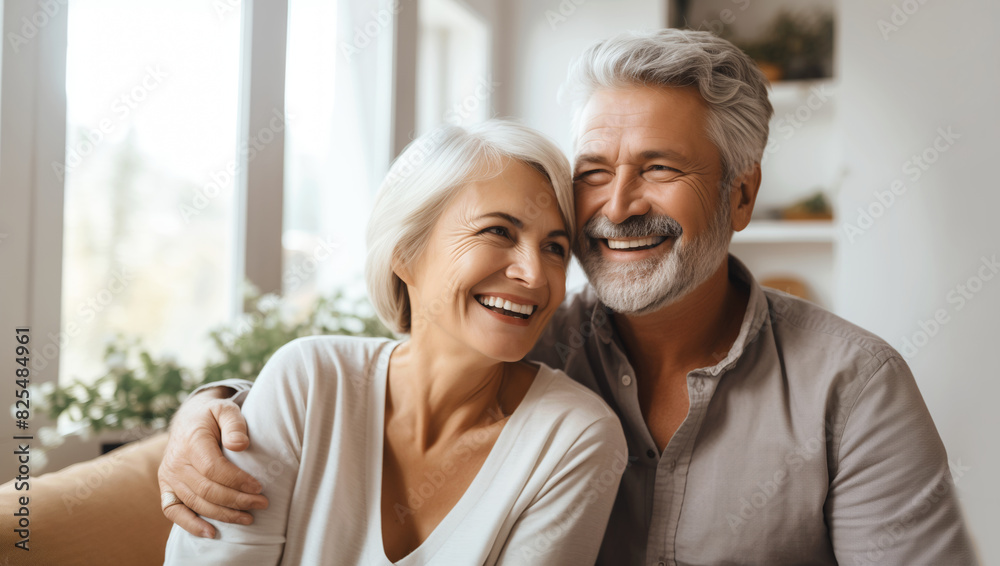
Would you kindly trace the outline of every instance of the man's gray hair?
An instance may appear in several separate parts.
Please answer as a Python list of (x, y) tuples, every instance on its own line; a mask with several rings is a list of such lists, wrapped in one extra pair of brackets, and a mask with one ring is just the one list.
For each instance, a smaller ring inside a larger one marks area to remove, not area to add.
[(761, 160), (768, 139), (769, 121), (773, 112), (767, 93), (768, 81), (752, 59), (731, 43), (707, 32), (671, 29), (652, 32), (628, 32), (595, 44), (571, 65), (567, 79), (560, 96), (569, 97), (574, 109), (574, 135), (579, 136), (580, 115), (591, 95), (598, 90), (637, 86), (696, 87), (708, 105), (707, 134), (720, 153), (724, 187), (728, 189), (734, 179)]

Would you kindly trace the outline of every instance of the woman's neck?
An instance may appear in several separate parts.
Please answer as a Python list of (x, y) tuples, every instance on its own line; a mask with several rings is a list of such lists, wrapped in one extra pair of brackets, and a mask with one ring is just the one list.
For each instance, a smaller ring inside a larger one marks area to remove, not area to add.
[(387, 389), (386, 419), (413, 430), (413, 440), (421, 451), (428, 450), (438, 442), (452, 440), (473, 429), (492, 425), (504, 420), (503, 410), (499, 401), (501, 390), (516, 370), (516, 363), (508, 363), (488, 358), (473, 350), (469, 346), (439, 332), (428, 332), (415, 328), (409, 340), (399, 345), (390, 356)]

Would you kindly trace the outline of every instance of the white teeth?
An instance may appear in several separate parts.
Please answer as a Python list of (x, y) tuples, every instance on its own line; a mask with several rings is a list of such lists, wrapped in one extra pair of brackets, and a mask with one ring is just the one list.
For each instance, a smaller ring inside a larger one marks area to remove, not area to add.
[(655, 237), (649, 237), (637, 239), (623, 240), (607, 239), (608, 247), (612, 249), (626, 249), (647, 246), (662, 242), (666, 238), (659, 236)]
[(500, 308), (513, 312), (528, 315), (530, 316), (537, 307), (530, 305), (523, 305), (511, 302), (511, 301), (502, 299), (498, 297), (486, 296), (480, 296), (477, 300), (482, 304), (486, 306)]

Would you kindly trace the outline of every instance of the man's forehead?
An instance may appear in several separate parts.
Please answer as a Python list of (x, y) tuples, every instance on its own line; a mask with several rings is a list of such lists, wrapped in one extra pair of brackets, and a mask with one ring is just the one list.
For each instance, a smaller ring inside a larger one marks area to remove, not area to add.
[(683, 137), (668, 128), (658, 127), (645, 124), (629, 126), (593, 128), (583, 132), (577, 141), (574, 161), (589, 160), (604, 160), (625, 157), (654, 156), (658, 154), (672, 154), (682, 157), (688, 149)]
[(669, 149), (681, 153), (689, 153), (688, 147), (694, 139), (704, 136), (704, 107), (697, 92), (686, 88), (666, 88), (635, 87), (623, 89), (597, 91), (587, 103), (581, 115), (575, 145), (576, 160), (582, 155), (608, 153), (645, 153)]

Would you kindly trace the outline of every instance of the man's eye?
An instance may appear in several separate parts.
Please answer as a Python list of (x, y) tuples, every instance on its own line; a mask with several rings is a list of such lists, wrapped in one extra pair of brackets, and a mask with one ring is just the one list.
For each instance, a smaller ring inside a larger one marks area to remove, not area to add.
[(590, 184), (605, 184), (611, 181), (612, 178), (612, 174), (604, 170), (590, 170), (579, 173), (574, 179), (574, 182), (584, 182)]
[(648, 167), (646, 172), (651, 175), (655, 177), (660, 177), (676, 175), (676, 174), (681, 173), (678, 169), (664, 165), (653, 165)]

